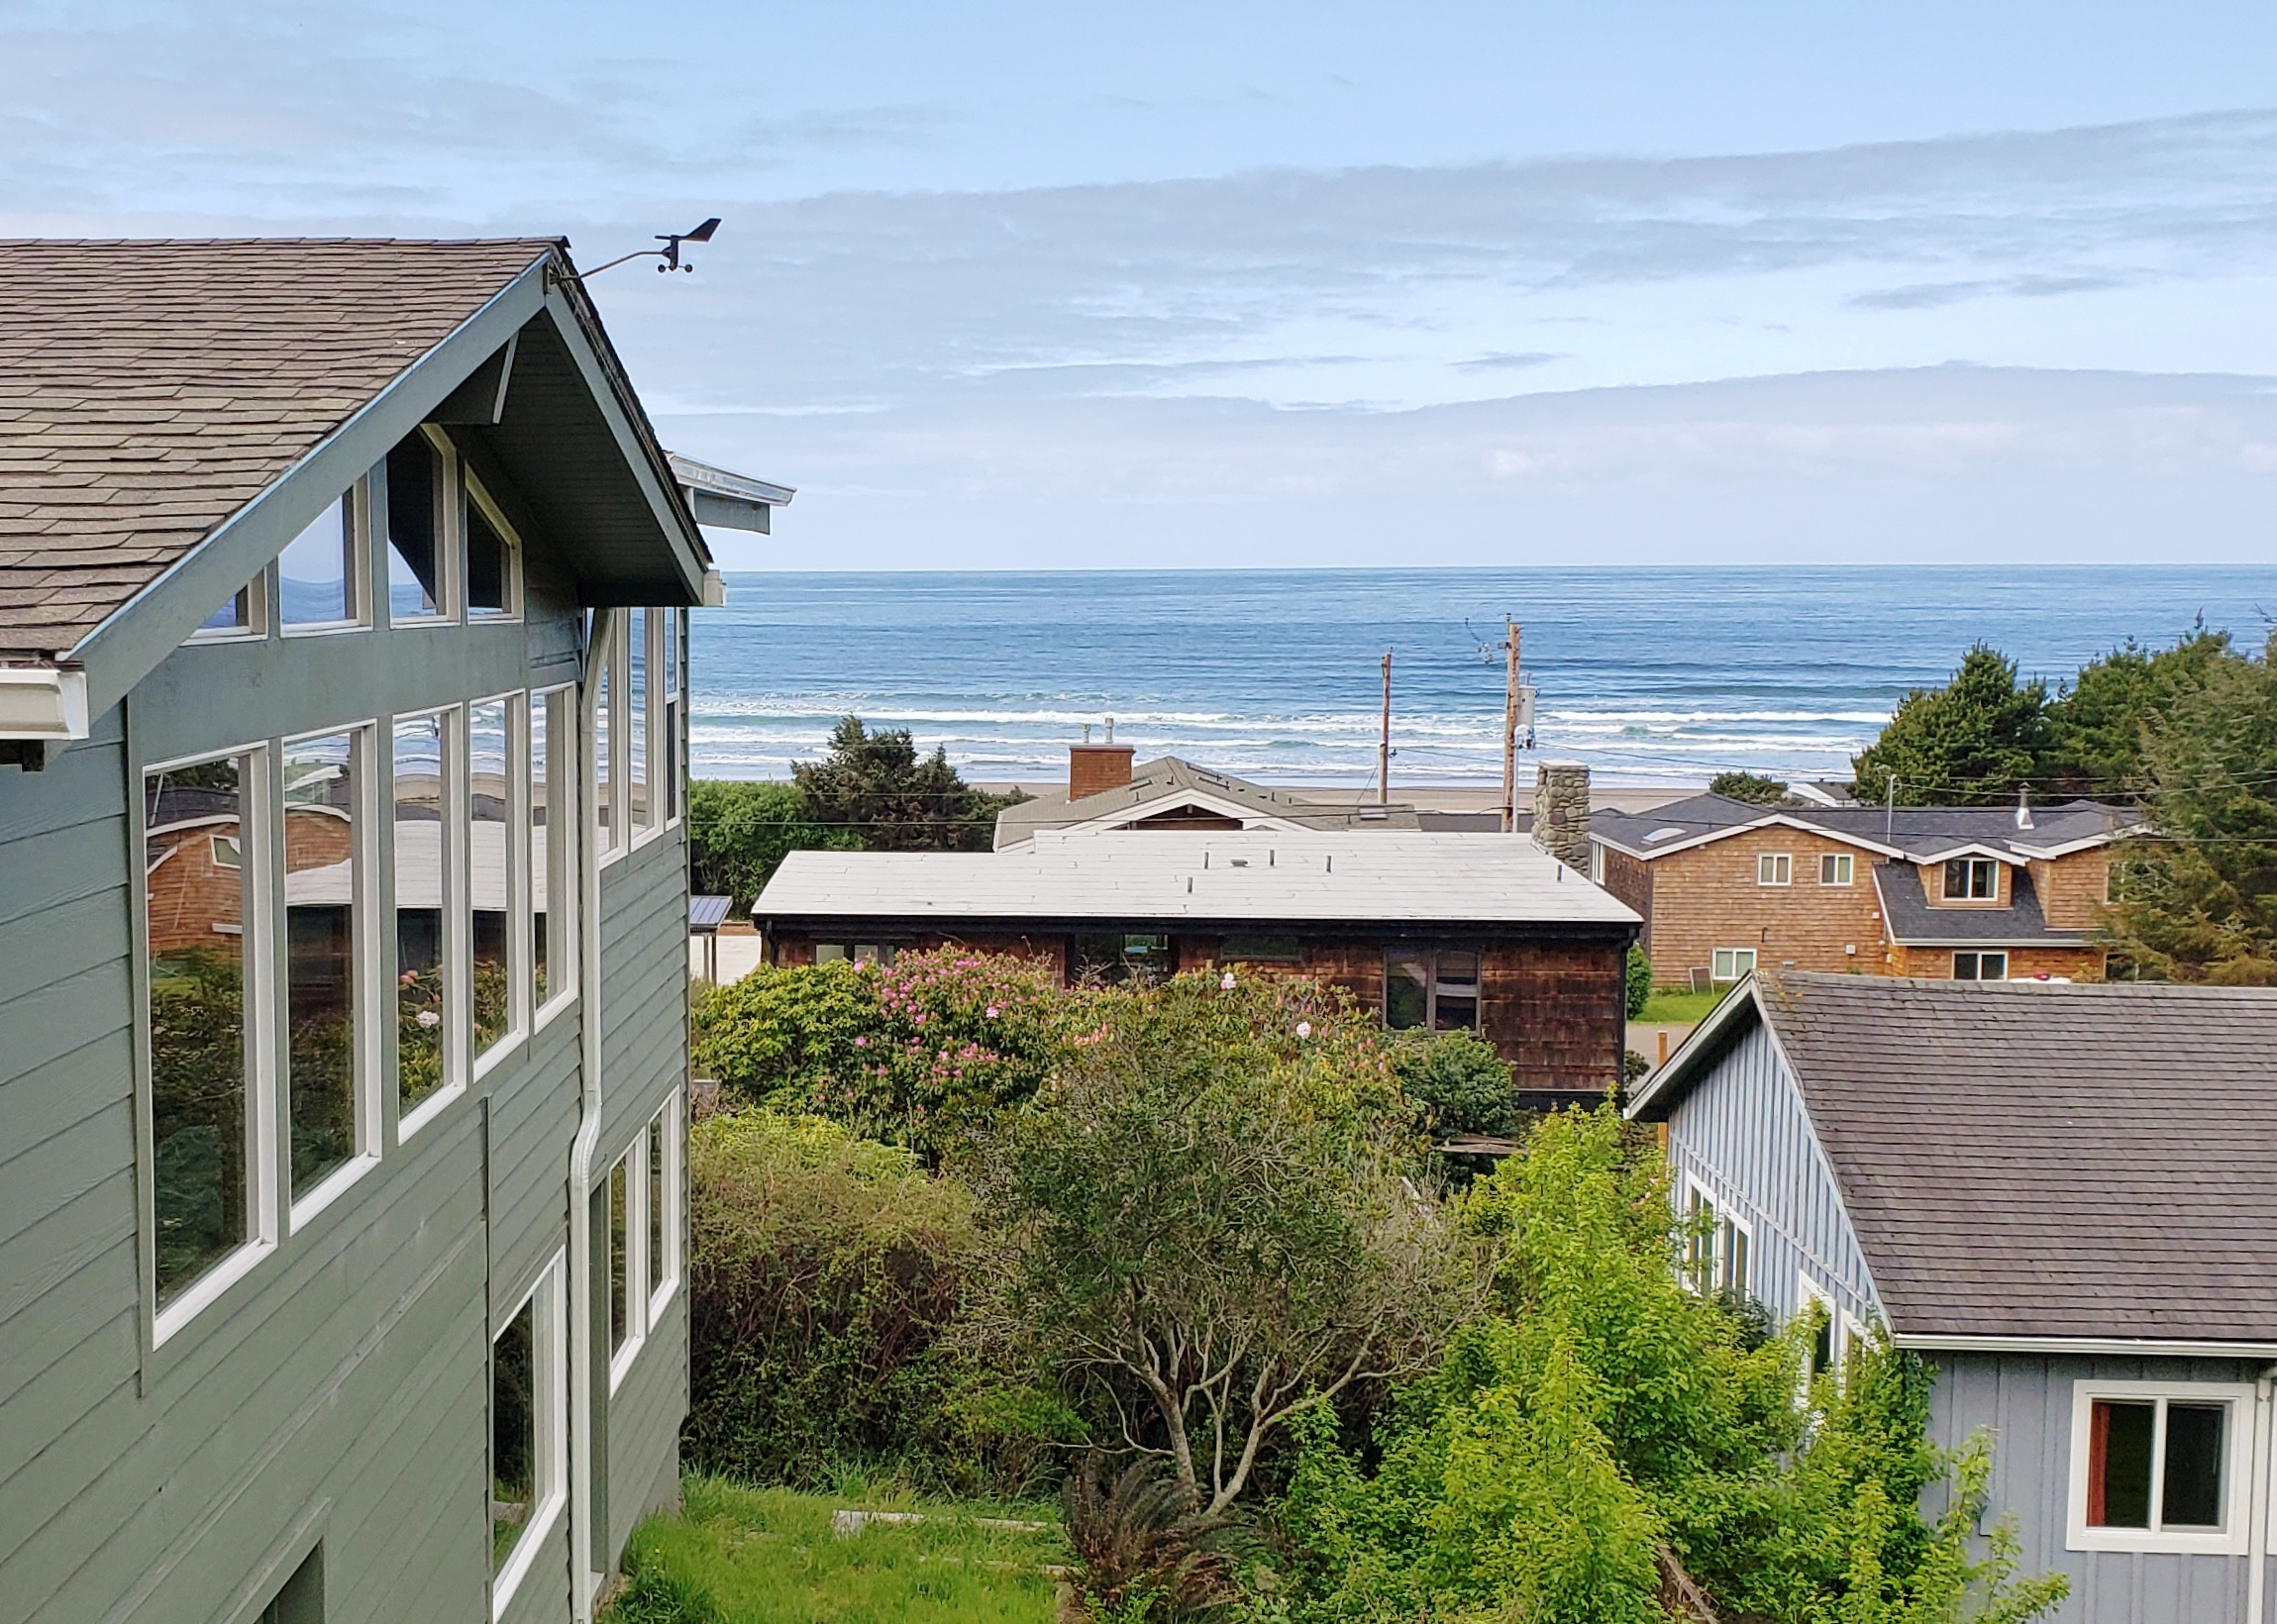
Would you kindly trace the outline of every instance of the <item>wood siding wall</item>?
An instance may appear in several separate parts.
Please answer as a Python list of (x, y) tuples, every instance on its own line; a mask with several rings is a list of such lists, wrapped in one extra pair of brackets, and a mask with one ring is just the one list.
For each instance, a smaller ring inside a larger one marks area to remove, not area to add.
[[(2105, 950), (2101, 948), (2054, 948), (2020, 946), (1995, 950), (2009, 953), (2008, 978), (2020, 979), (2043, 974), (2066, 977), (2076, 981), (2099, 981), (2104, 978)], [(1954, 948), (1898, 947), (1889, 952), (1890, 974), (1947, 980), (1952, 977)]]
[[(1619, 943), (1506, 942), (1462, 945), (1481, 952), (1481, 1032), (1512, 1067), (1514, 1085), (1521, 1090), (1599, 1093), (1618, 1078), (1624, 1031), (1624, 947)], [(768, 963), (787, 966), (813, 964), (815, 942), (890, 942), (901, 951), (921, 951), (949, 945), (1042, 962), (1064, 980), (1070, 974), (1070, 936), (1064, 933), (898, 931), (875, 924), (840, 929), (770, 932), (767, 946)], [(1256, 963), (1260, 972), (1312, 975), (1347, 989), (1365, 1010), (1383, 1011), (1387, 943), (1299, 937), (1300, 960), (1294, 964)], [(1173, 938), (1173, 964), (1180, 970), (1216, 966), (1224, 937), (1180, 935)], [(1260, 934), (1289, 934), (1262, 926)]]
[[(489, 1608), (489, 1338), (568, 1240), (569, 1148), (579, 1117), (580, 1012), (569, 1002), (421, 1129), (159, 1348), (148, 1345), (138, 1256), (135, 892), (143, 864), (132, 831), (142, 763), (573, 678), (577, 636), (570, 596), (533, 575), (526, 623), (186, 647), (41, 774), (0, 768), (0, 1617), (13, 1621), (234, 1619), (279, 1584), (314, 1540), (322, 1543), (327, 1621), (482, 1618)], [(685, 1077), (685, 847), (673, 829), (603, 871), (605, 1133), (627, 1141)], [(673, 1488), (686, 1378), (685, 1291), (677, 1293), (596, 1427), (596, 1460), (608, 1464), (602, 1559), (614, 1558), (639, 1511)], [(566, 1514), (514, 1598), (514, 1619), (567, 1618), (571, 1583)]]

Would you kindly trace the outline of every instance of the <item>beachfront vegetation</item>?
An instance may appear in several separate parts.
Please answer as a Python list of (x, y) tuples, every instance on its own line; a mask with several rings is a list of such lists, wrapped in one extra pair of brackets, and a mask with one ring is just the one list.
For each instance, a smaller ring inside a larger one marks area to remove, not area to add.
[(2018, 681), (2015, 662), (1984, 647), (1971, 650), (1948, 686), (1910, 693), (1876, 743), (1853, 761), (1861, 798), (1878, 798), (1894, 780), (1898, 804), (2008, 802), (2023, 791), (2042, 801), (2060, 795), (2095, 795), (2143, 805), (2155, 834), (2121, 848), (2101, 933), (2119, 974), (2233, 984), (2277, 984), (2277, 640), (2256, 656), (2237, 650), (2228, 635), (2198, 626), (2168, 649), (2145, 650), (2131, 643), (2082, 667), (2076, 678), (2052, 695), (2041, 680)]
[[(1773, 1336), (1759, 1308), (1686, 1291), (1676, 1269), (1692, 1235), (1672, 1211), (1663, 1161), (1608, 1108), (1505, 1123), (1526, 1148), (1467, 1183), (1429, 1153), (1430, 1134), (1457, 1119), (1484, 1126), (1509, 1075), (1476, 1040), (1393, 1035), (1330, 988), (1249, 972), (1180, 976), (1159, 987), (1060, 988), (1009, 962), (944, 954), (772, 972), (749, 994), (705, 997), (697, 1037), (725, 1107), (692, 1135), (693, 1466), (750, 1483), (870, 1488), (834, 1503), (899, 1506), (910, 1492), (1034, 1501), (1060, 1486), (1076, 1595), (1094, 1620), (1526, 1617), (1547, 1624), (1669, 1619), (1685, 1595), (1777, 1624), (1904, 1624), (2032, 1617), (2058, 1588), (2016, 1580), (2001, 1539), (1973, 1566), (1967, 1537), (1981, 1511), (1985, 1445), (1948, 1461), (1924, 1445), (1926, 1370), (1880, 1346), (1797, 1405), (1808, 1326)], [(620, 1620), (894, 1616), (1042, 1617), (1050, 1594), (1021, 1554), (965, 1551), (956, 1514), (902, 1557), (880, 1530), (830, 1542), (826, 1501), (694, 1479), (685, 1514), (652, 1523), (638, 1539)], [(1917, 1489), (1952, 1473), (1954, 1512), (1932, 1526), (1914, 1511)], [(991, 1053), (977, 1082), (954, 1077), (967, 1045)]]
[(921, 758), (908, 730), (870, 731), (857, 716), (839, 721), (822, 761), (793, 763), (793, 782), (690, 781), (688, 827), (693, 888), (701, 893), (732, 895), (739, 910), (747, 909), (786, 854), (800, 850), (985, 851), (990, 847), (996, 811), (1025, 797), (990, 795), (966, 784), (941, 749)]
[(1709, 792), (1741, 801), (1768, 806), (1792, 804), (1788, 782), (1744, 770), (1730, 770), (1717, 773), (1711, 778), (1708, 787)]

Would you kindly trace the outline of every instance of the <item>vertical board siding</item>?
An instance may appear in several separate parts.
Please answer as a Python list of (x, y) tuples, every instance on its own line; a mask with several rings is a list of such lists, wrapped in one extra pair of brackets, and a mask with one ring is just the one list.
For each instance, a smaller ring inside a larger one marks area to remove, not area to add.
[[(2242, 1361), (1941, 1353), (1931, 1356), (1937, 1373), (1930, 1400), (1929, 1442), (1954, 1450), (1981, 1431), (1994, 1448), (1985, 1529), (2007, 1518), (2019, 1538), (2021, 1573), (2063, 1572), (2070, 1579), (2070, 1596), (2050, 1617), (2054, 1624), (2229, 1624), (2245, 1617), (2248, 1566), (2244, 1557), (2067, 1550), (2074, 1383), (2083, 1380), (2252, 1382), (2258, 1368)], [(2233, 1456), (2233, 1470), (2243, 1470), (2244, 1450)]]
[(1879, 1315), (1862, 1254), (1841, 1205), (1836, 1185), (1808, 1120), (1799, 1091), (1766, 1028), (1758, 1024), (1728, 1048), (1670, 1117), (1668, 1145), (1671, 1168), (1700, 1182), (1721, 1210), (1732, 1212), (1751, 1229), (1751, 1292), (1783, 1323), (1800, 1308), (1799, 1276), (1806, 1273), (1862, 1324)]

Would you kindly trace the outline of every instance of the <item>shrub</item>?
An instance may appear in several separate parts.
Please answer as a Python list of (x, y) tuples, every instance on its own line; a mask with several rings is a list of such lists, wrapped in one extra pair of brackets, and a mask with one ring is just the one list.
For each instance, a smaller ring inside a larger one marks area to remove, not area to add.
[(862, 844), (855, 831), (831, 827), (810, 815), (802, 791), (789, 783), (691, 780), (688, 789), (688, 831), (692, 888), (700, 893), (732, 895), (738, 910), (746, 910), (787, 854), (799, 850), (857, 850)]
[(1428, 1033), (1419, 1031), (1398, 1034), (1389, 1046), (1393, 1066), (1403, 1091), (1425, 1111), (1428, 1125), (1441, 1134), (1507, 1135), (1517, 1124), (1519, 1113), (1510, 1070), (1494, 1046), (1467, 1032)]
[(867, 1137), (909, 1147), (931, 1162), (963, 1150), (976, 1130), (1034, 1095), (1095, 996), (1062, 990), (1050, 970), (1027, 961), (945, 949), (903, 956), (889, 966), (843, 962), (814, 966), (761, 967), (728, 987), (702, 994), (695, 1009), (695, 1067), (747, 1102), (833, 1118)]
[(1789, 784), (1785, 781), (1742, 770), (1730, 770), (1714, 774), (1708, 787), (1710, 793), (1755, 804), (1776, 806), (1790, 803)]
[(1177, 1624), (1225, 1616), (1243, 1599), (1238, 1573), (1263, 1554), (1249, 1525), (1230, 1511), (1200, 1512), (1163, 1460), (1141, 1456), (1109, 1480), (1109, 1457), (1093, 1450), (1068, 1478), (1062, 1488), (1063, 1526), (1082, 1567), (1081, 1589), (1092, 1617), (1101, 1624)]
[(1041, 1472), (1044, 1437), (1073, 1432), (1058, 1407), (962, 1365), (943, 1346), (975, 1250), (973, 1202), (961, 1184), (926, 1173), (910, 1151), (858, 1139), (837, 1123), (749, 1109), (705, 1119), (690, 1134), (691, 1406), (684, 1437), (691, 1466), (755, 1481), (825, 1482), (847, 1462), (874, 1462), (962, 1493), (1024, 1483)]
[(1652, 967), (1649, 958), (1640, 946), (1632, 945), (1627, 954), (1624, 969), (1625, 1018), (1636, 1021), (1642, 1015), (1653, 991)]

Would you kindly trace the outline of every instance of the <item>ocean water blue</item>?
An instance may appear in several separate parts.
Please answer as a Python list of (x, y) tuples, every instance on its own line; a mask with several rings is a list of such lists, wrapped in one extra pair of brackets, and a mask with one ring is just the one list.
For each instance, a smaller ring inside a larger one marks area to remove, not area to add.
[(1794, 777), (1839, 775), (1909, 688), (1942, 680), (1971, 643), (1984, 640), (2018, 659), (2026, 671), (2058, 679), (2125, 639), (2170, 643), (2199, 617), (2258, 648), (2277, 613), (2277, 567), (1756, 567), (731, 574), (728, 606), (694, 615), (690, 756), (698, 776), (778, 777), (816, 754), (839, 715), (911, 730), (978, 781), (1064, 779), (1067, 745), (1112, 715), (1118, 741), (1270, 782), (1364, 786), (1374, 780), (1383, 654), (1394, 651), (1394, 784), (1499, 782), (1503, 670), (1480, 646), (1500, 640), (1505, 613), (1520, 622), (1525, 671), (1539, 691), (1533, 758), (1585, 760), (1607, 784), (1696, 783), (1728, 766)]

